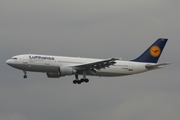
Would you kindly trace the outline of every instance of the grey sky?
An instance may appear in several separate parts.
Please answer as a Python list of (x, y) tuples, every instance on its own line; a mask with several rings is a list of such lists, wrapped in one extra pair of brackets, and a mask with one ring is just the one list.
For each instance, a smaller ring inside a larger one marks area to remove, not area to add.
[[(180, 120), (180, 88), (179, 72), (180, 48), (179, 34), (180, 28), (180, 2), (177, 0), (128, 0), (86, 0), (71, 0), (67, 1), (55, 0), (33, 0), (29, 1), (19, 0), (0, 0), (0, 7), (0, 76), (0, 120), (80, 120), (139, 120), (143, 119), (148, 120)], [(24, 80), (22, 71), (16, 70), (6, 65), (5, 61), (14, 55), (26, 53), (33, 53), (59, 55), (76, 56), (96, 58), (100, 58), (121, 57), (125, 60), (133, 59), (137, 57), (159, 37), (163, 37), (170, 38), (159, 61), (160, 62), (171, 62), (174, 63), (162, 69), (132, 76), (107, 78), (89, 77), (90, 81), (88, 84), (74, 85), (72, 82), (74, 76), (63, 77), (59, 79), (48, 79), (44, 73), (32, 73), (28, 72), (28, 78)]]

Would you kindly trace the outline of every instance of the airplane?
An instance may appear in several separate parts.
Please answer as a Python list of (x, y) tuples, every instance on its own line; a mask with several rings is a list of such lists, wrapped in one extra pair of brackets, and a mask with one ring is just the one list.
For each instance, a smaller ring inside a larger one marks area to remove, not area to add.
[[(160, 38), (154, 42), (147, 50), (134, 60), (125, 61), (119, 58), (100, 59), (88, 58), (75, 57), (57, 56), (48, 55), (30, 54), (25, 54), (13, 56), (12, 58), (7, 60), (6, 63), (10, 66), (23, 71), (24, 73), (24, 78), (27, 78), (26, 71), (37, 72), (41, 72), (46, 73), (47, 77), (50, 78), (58, 78), (69, 75), (75, 75), (75, 80), (73, 80), (74, 85), (75, 84), (80, 84), (83, 82), (88, 83), (90, 79), (86, 78), (87, 75), (94, 76), (110, 77), (131, 75), (146, 72), (152, 70), (158, 69), (170, 64), (172, 64), (168, 62), (164, 63), (157, 63), (160, 56), (168, 40), (167, 38)], [(80, 74), (84, 77), (81, 79), (77, 78)]]

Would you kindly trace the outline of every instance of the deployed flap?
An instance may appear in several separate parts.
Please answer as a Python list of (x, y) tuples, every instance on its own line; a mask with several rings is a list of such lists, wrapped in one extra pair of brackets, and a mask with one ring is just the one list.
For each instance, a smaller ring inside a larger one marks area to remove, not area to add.
[(162, 68), (166, 65), (172, 64), (170, 63), (159, 63), (161, 64), (157, 64), (151, 65), (153, 64), (147, 64), (145, 67), (148, 69), (155, 69)]
[(95, 71), (102, 69), (103, 67), (103, 69), (110, 66), (115, 64), (116, 62), (115, 61), (120, 59), (116, 58), (111, 58), (109, 59), (108, 59), (100, 61), (90, 63), (86, 63), (81, 65), (73, 66), (74, 67), (76, 68), (74, 69), (80, 70), (84, 70), (88, 71), (89, 70), (95, 73), (97, 72)]

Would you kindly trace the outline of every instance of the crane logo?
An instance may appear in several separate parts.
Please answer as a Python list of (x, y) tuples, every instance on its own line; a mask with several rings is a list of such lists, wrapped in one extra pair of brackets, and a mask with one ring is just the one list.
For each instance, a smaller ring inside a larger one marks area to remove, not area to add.
[(150, 49), (150, 53), (152, 55), (150, 56), (157, 57), (160, 55), (161, 51), (160, 47), (155, 45), (156, 46), (152, 46)]

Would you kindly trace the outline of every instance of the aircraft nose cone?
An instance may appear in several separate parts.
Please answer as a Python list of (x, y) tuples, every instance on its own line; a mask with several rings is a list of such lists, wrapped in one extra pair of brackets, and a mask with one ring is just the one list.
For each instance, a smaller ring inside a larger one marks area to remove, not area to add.
[(6, 61), (6, 64), (10, 65), (9, 64), (11, 63), (9, 59)]

